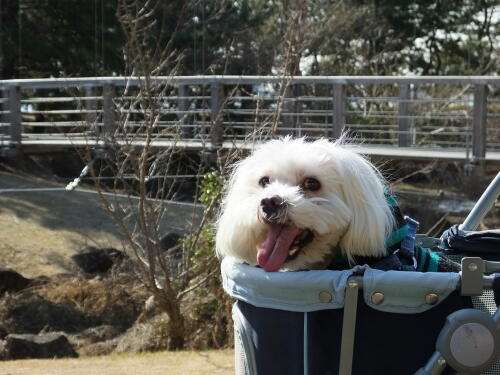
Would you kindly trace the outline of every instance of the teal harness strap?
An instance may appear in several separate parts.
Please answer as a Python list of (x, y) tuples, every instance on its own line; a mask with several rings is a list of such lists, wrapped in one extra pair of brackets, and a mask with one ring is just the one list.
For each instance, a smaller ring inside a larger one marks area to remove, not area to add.
[(388, 238), (386, 243), (387, 247), (390, 247), (402, 242), (407, 235), (408, 233), (408, 225), (404, 225), (391, 233)]
[(417, 257), (418, 261), (417, 262), (418, 264), (417, 271), (422, 272), (437, 272), (440, 260), (440, 256), (436, 253), (427, 248), (417, 248), (417, 253), (418, 253)]
[[(407, 216), (403, 217), (401, 213), (395, 197), (391, 195), (389, 191), (386, 191), (386, 199), (388, 204), (392, 209), (396, 224), (396, 228), (388, 237), (386, 241), (386, 246), (388, 255), (382, 258), (364, 257), (355, 257), (356, 264), (368, 264), (370, 267), (383, 270), (397, 270), (427, 272), (452, 271), (455, 272), (459, 270), (459, 266), (446, 258), (427, 248), (421, 248), (416, 246), (416, 235), (418, 228), (419, 222)], [(346, 269), (352, 266), (349, 262), (345, 254), (338, 248), (334, 252), (334, 256), (330, 264), (329, 269)]]
[(394, 237), (400, 237), (405, 234), (396, 249), (388, 249), (389, 254), (385, 257), (379, 259), (371, 264), (371, 267), (384, 270), (396, 270), (415, 271), (417, 267), (417, 261), (415, 255), (415, 238), (419, 223), (411, 218), (406, 216), (404, 220), (406, 224), (393, 233)]

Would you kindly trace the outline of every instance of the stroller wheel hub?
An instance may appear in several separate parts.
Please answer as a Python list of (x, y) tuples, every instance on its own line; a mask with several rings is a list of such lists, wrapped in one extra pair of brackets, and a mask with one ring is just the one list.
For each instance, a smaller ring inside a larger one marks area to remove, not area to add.
[(463, 309), (450, 314), (438, 338), (436, 345), (437, 350), (451, 367), (460, 373), (469, 373), (478, 374), (485, 370), (498, 359), (500, 346), (498, 341), (497, 332), (497, 327), (493, 317), (481, 311), (470, 309)]
[(494, 338), (490, 331), (483, 325), (475, 322), (471, 322), (461, 326), (455, 330), (451, 337), (450, 346), (451, 352), (455, 359), (463, 365), (469, 367), (481, 366), (483, 363), (487, 362), (493, 353), (495, 347)]

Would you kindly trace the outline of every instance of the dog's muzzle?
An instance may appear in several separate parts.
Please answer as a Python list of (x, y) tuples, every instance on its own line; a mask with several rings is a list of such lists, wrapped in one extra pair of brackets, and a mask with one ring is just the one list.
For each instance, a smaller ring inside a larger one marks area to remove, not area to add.
[(265, 198), (261, 200), (260, 205), (263, 218), (268, 221), (274, 223), (282, 222), (285, 217), (287, 209), (287, 205), (286, 201), (282, 198), (278, 196), (274, 196), (269, 198)]

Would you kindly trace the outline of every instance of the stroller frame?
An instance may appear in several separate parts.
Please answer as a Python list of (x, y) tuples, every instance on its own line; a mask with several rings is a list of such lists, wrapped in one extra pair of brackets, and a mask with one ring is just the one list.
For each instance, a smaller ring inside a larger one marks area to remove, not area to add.
[[(417, 372), (418, 375), (427, 375), (441, 374), (447, 364), (458, 371), (468, 373), (480, 373), (489, 368), (500, 356), (500, 309), (496, 309), (495, 315), (491, 316), (472, 309), (461, 310), (449, 315), (436, 343), (436, 350), (426, 365)], [(462, 270), (460, 287), (461, 295), (466, 296), (478, 296), (482, 294), (484, 289), (492, 289), (495, 282), (495, 276), (486, 276), (500, 271), (500, 262), (496, 262), (484, 260), (480, 257), (464, 257), (461, 261)], [(459, 228), (465, 233), (474, 231), (493, 206), (500, 193), (500, 173), (494, 178)], [(465, 347), (472, 342), (457, 343), (456, 338), (466, 332), (475, 336), (476, 340), (480, 340), (482, 358), (474, 358), (471, 348)], [(441, 243), (441, 247), (446, 250), (445, 244)]]
[[(223, 285), (226, 292), (238, 300), (233, 309), (233, 317), (235, 324), (235, 349), (236, 373), (249, 375), (267, 373), (263, 371), (259, 372), (256, 360), (255, 329), (245, 318), (241, 304), (269, 311), (284, 310), (304, 313), (304, 342), (308, 339), (308, 312), (330, 309), (343, 309), (338, 374), (349, 375), (353, 371), (358, 303), (362, 296), (369, 307), (383, 312), (411, 314), (424, 312), (434, 308), (452, 293), (458, 293), (462, 296), (480, 296), (484, 290), (500, 285), (500, 278), (490, 274), (500, 271), (500, 262), (484, 260), (480, 257), (463, 257), (461, 274), (451, 273), (429, 273), (373, 270), (366, 266), (357, 266), (347, 271), (310, 271), (266, 273), (261, 269), (238, 263), (226, 258), (222, 264)], [(500, 357), (500, 308), (492, 315), (470, 308), (461, 308), (448, 315), (435, 343), (435, 351), (415, 374), (422, 375), (439, 375), (449, 366), (460, 373), (479, 374), (491, 367)], [(500, 173), (498, 173), (460, 227), (460, 232), (472, 233), (494, 204), (500, 193)], [(417, 235), (416, 242), (419, 246), (429, 246), (439, 243), (442, 250), (448, 250), (442, 240)], [(394, 284), (401, 285), (412, 296), (390, 295)], [(303, 374), (309, 374), (309, 356), (304, 343), (303, 354)], [(297, 291), (295, 287), (299, 281), (302, 289)], [(289, 286), (290, 280), (294, 286)]]

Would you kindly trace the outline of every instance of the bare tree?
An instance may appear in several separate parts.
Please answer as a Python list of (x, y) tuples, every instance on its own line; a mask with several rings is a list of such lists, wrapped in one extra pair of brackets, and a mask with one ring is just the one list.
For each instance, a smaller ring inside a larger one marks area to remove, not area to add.
[[(306, 24), (301, 21), (302, 7), (291, 16), (294, 20), (284, 30), (286, 42), (279, 71), (283, 79), (276, 87), (275, 103), (270, 108), (268, 102), (257, 98), (254, 109), (255, 126), (245, 134), (243, 143), (234, 142), (231, 149), (212, 151), (211, 170), (198, 155), (191, 162), (181, 146), (186, 117), (178, 111), (173, 115), (171, 110), (180, 97), (174, 78), (182, 63), (182, 53), (172, 48), (173, 35), (166, 41), (163, 37), (167, 18), (160, 15), (161, 0), (118, 0), (117, 14), (126, 37), (124, 53), (128, 77), (122, 91), (117, 93), (118, 87), (106, 85), (102, 96), (114, 98), (112, 102), (103, 103), (114, 108), (112, 118), (95, 118), (94, 127), (103, 146), (101, 150), (86, 149), (85, 157), (103, 204), (122, 232), (124, 248), (134, 259), (138, 276), (153, 295), (157, 304), (168, 316), (168, 349), (179, 349), (186, 346), (186, 338), (197, 329), (186, 310), (191, 303), (187, 297), (200, 290), (210, 290), (219, 303), (219, 309), (213, 313), (213, 343), (219, 345), (232, 334), (230, 319), (230, 302), (220, 288), (218, 261), (213, 250), (214, 226), (225, 177), (232, 163), (246, 154), (245, 147), (286, 132), (280, 130), (285, 124), (284, 113), (291, 110), (285, 99), (292, 83), (291, 76), (296, 73), (304, 41), (294, 30), (298, 27), (305, 31)], [(203, 205), (192, 210), (192, 225), (180, 243), (167, 249), (162, 247), (162, 238), (165, 234), (166, 222), (173, 209), (167, 199), (173, 196), (179, 181), (187, 169), (195, 176), (205, 175), (196, 193)], [(224, 107), (241, 87), (226, 87)], [(211, 130), (200, 127), (198, 135), (200, 140), (210, 136)], [(223, 110), (211, 118), (212, 126), (222, 120)], [(201, 150), (200, 155), (210, 150)], [(180, 29), (181, 23), (173, 29)]]
[[(213, 254), (204, 254), (202, 259), (194, 260), (193, 256), (183, 253), (180, 245), (167, 249), (162, 249), (161, 241), (164, 234), (166, 213), (170, 208), (166, 203), (165, 198), (171, 197), (176, 185), (176, 178), (169, 178), (179, 174), (180, 163), (175, 161), (183, 155), (178, 145), (180, 122), (164, 109), (169, 105), (167, 98), (176, 89), (170, 80), (176, 73), (182, 61), (182, 55), (172, 49), (173, 36), (165, 41), (165, 17), (161, 17), (160, 8), (161, 1), (139, 0), (117, 0), (117, 14), (125, 35), (124, 57), (129, 78), (121, 93), (113, 92), (113, 103), (103, 103), (114, 107), (115, 119), (98, 119), (105, 125), (97, 128), (98, 134), (105, 147), (99, 152), (88, 149), (85, 157), (89, 165), (102, 201), (108, 212), (120, 228), (123, 236), (125, 249), (133, 255), (138, 276), (153, 296), (160, 309), (168, 315), (168, 349), (179, 349), (185, 346), (187, 323), (180, 307), (183, 297), (201, 283), (202, 275), (207, 269), (214, 268), (216, 262)], [(104, 90), (117, 91), (117, 87), (105, 86)], [(112, 179), (102, 179), (108, 175)]]

